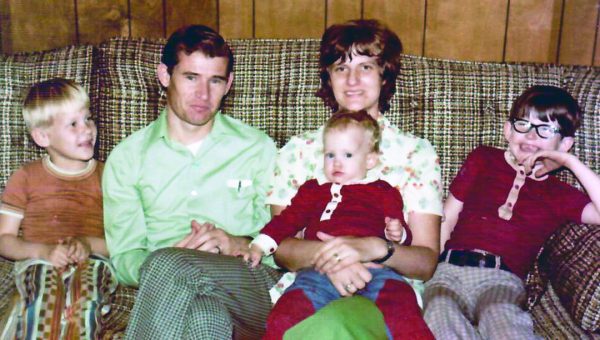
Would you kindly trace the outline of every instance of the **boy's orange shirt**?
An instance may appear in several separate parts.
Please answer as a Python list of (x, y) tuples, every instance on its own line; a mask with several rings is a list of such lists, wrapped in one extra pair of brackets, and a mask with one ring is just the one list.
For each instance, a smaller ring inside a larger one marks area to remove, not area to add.
[(4, 213), (10, 213), (23, 216), (21, 228), (24, 241), (47, 243), (55, 243), (60, 239), (70, 236), (74, 237), (87, 236), (104, 238), (102, 199), (101, 180), (104, 163), (93, 160), (85, 173), (71, 176), (59, 173), (51, 168), (48, 157), (27, 163), (10, 177), (3, 195), (0, 210)]

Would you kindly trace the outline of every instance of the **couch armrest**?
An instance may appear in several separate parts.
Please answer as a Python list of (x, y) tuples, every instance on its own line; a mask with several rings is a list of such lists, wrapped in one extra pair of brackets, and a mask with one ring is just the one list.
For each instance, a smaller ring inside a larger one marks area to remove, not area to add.
[(528, 302), (530, 310), (536, 305), (548, 286), (552, 286), (556, 295), (575, 323), (587, 332), (594, 332), (600, 330), (600, 230), (597, 226), (579, 225), (568, 225), (556, 232), (545, 244), (539, 254), (533, 269), (528, 276), (526, 284), (528, 295)]
[(14, 279), (13, 270), (14, 265), (13, 261), (0, 257), (0, 316), (8, 315), (6, 314), (9, 313), (9, 308), (12, 304), (12, 297), (16, 290)]

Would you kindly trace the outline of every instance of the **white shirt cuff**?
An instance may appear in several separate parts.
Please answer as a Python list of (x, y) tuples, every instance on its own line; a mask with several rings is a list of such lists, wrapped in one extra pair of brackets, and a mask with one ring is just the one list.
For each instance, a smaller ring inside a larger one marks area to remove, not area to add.
[(278, 246), (275, 240), (269, 236), (265, 234), (259, 234), (259, 235), (255, 237), (253, 241), (249, 244), (252, 245), (256, 245), (262, 250), (265, 255), (270, 255), (274, 253), (277, 249)]

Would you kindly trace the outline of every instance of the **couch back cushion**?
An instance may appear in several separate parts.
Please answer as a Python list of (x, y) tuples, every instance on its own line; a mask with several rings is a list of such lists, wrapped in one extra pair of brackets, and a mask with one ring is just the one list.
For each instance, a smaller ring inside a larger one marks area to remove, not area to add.
[(67, 47), (44, 52), (20, 54), (8, 56), (0, 55), (0, 192), (2, 192), (10, 175), (24, 163), (39, 157), (44, 151), (32, 142), (26, 129), (22, 116), (22, 105), (23, 99), (32, 84), (55, 77), (74, 79), (89, 91), (92, 77), (93, 53), (93, 47), (89, 45)]
[[(599, 68), (592, 68), (534, 64), (508, 64), (452, 61), (410, 56), (405, 56), (390, 110), (386, 114), (392, 122), (404, 130), (428, 139), (436, 147), (440, 158), (445, 189), (469, 152), (481, 143), (504, 148), (502, 128), (513, 100), (527, 87), (536, 84), (546, 84), (564, 87), (582, 103), (586, 116), (574, 152), (598, 171), (598, 152), (600, 96)], [(330, 111), (315, 94), (319, 86), (317, 61), (319, 41), (314, 39), (293, 39), (287, 40), (255, 39), (230, 41), (235, 57), (233, 86), (223, 105), (223, 111), (265, 131), (281, 146), (292, 136), (304, 131), (317, 128), (329, 117)], [(115, 144), (156, 117), (165, 103), (165, 96), (155, 75), (164, 40), (115, 38), (99, 46), (96, 96), (100, 133), (99, 144), (100, 158), (104, 159)], [(565, 172), (564, 178), (573, 183), (573, 178)]]

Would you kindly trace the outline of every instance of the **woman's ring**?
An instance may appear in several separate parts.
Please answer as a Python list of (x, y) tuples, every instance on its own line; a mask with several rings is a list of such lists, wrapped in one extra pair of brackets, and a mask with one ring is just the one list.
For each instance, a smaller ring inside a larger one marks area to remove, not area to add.
[(337, 262), (340, 262), (341, 261), (341, 257), (338, 257), (340, 256), (336, 253), (334, 253), (333, 256)]
[(347, 292), (351, 293), (354, 287), (355, 286), (351, 283), (348, 284), (344, 286), (344, 287)]

